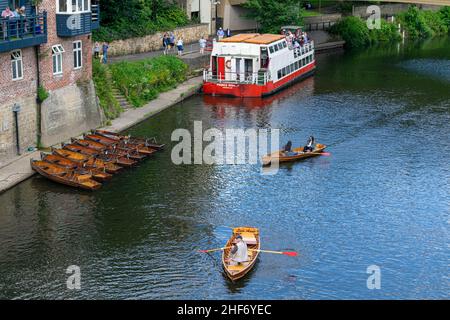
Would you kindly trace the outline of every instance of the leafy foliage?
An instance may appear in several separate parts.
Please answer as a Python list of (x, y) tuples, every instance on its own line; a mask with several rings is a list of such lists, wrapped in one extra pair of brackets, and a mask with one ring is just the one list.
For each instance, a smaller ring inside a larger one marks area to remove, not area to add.
[(332, 26), (329, 30), (331, 34), (339, 35), (346, 41), (346, 45), (352, 48), (356, 48), (368, 46), (371, 42), (370, 37), (369, 30), (365, 22), (361, 19), (353, 16), (349, 16), (342, 19)]
[(178, 84), (186, 80), (188, 70), (188, 66), (178, 58), (171, 56), (162, 56), (135, 62), (121, 62), (110, 66), (113, 81), (115, 85), (133, 106), (137, 107), (141, 107), (147, 102), (157, 97), (159, 93), (172, 89)]
[(279, 33), (282, 26), (287, 25), (302, 25), (302, 13), (301, 2), (297, 0), (249, 0), (242, 5), (249, 9), (248, 17), (254, 19), (258, 22), (261, 32), (274, 33)]
[(163, 30), (169, 30), (181, 26), (187, 25), (189, 20), (185, 12), (172, 1), (162, 0), (111, 0), (107, 1), (100, 1), (101, 11), (101, 27), (92, 34), (95, 41), (110, 41), (148, 35)]
[(93, 59), (93, 80), (95, 85), (97, 96), (99, 97), (100, 105), (102, 108), (106, 117), (108, 120), (117, 118), (120, 114), (122, 112), (122, 108), (114, 97), (113, 92), (113, 87), (108, 70), (108, 66), (100, 63), (99, 59)]
[[(367, 46), (374, 43), (390, 41), (396, 41), (401, 39), (395, 24), (388, 23), (384, 20), (381, 21), (381, 29), (368, 29), (365, 21), (356, 17), (345, 17), (330, 28), (330, 32), (334, 34), (339, 35), (346, 41), (346, 45), (354, 48)], [(414, 39), (447, 34), (450, 29), (450, 7), (443, 7), (439, 12), (424, 10), (420, 10), (414, 6), (410, 6), (407, 11), (399, 13), (396, 17), (397, 20), (406, 31), (408, 37)]]
[(449, 30), (450, 32), (450, 6), (445, 6), (439, 10), (439, 14), (442, 21), (447, 27)]
[(49, 97), (49, 93), (46, 90), (41, 84), (38, 88), (38, 93), (37, 91), (38, 97), (38, 101), (42, 103), (43, 102)]
[(410, 6), (408, 10), (397, 15), (397, 18), (400, 22), (402, 26), (406, 31), (408, 35), (408, 37), (413, 38), (428, 37), (432, 35), (432, 29), (428, 26), (427, 21), (424, 15), (421, 10), (420, 10), (415, 6)]

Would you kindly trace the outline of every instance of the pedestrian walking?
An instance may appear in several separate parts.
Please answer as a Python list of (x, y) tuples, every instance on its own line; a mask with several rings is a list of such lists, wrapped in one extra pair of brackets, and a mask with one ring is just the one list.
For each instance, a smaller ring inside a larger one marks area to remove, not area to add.
[(169, 51), (170, 47), (170, 41), (169, 36), (166, 32), (163, 37), (163, 41), (164, 55), (167, 55)]
[(171, 33), (170, 31), (169, 36), (169, 42), (170, 48), (169, 46), (169, 50), (170, 52), (175, 45), (175, 37), (172, 31)]
[(108, 59), (108, 55), (109, 45), (107, 42), (104, 42), (102, 48), (102, 52), (103, 56), (102, 61), (104, 64), (107, 64)]
[(200, 50), (200, 54), (202, 54), (203, 56), (206, 47), (207, 41), (208, 40), (204, 39), (203, 35), (199, 41)]
[(99, 59), (100, 57), (100, 45), (97, 41), (94, 46), (94, 58)]
[(223, 28), (222, 30), (221, 26), (217, 32), (218, 39), (219, 41), (223, 39), (224, 35), (225, 34)]
[(177, 45), (178, 54), (180, 57), (183, 53), (184, 48), (183, 45), (183, 41), (181, 37), (179, 40), (178, 38)]

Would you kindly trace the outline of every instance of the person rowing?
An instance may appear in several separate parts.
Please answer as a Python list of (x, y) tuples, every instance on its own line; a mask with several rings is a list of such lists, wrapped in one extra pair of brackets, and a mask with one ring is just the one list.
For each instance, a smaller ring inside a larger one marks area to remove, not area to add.
[(284, 145), (283, 152), (285, 156), (293, 156), (298, 154), (294, 152), (292, 150), (292, 142), (289, 140), (285, 146)]
[(308, 140), (307, 145), (305, 146), (303, 151), (306, 153), (307, 152), (313, 152), (315, 147), (315, 138), (312, 136), (310, 136)]
[(238, 265), (248, 261), (248, 254), (247, 245), (243, 240), (242, 236), (241, 235), (237, 235), (235, 239), (236, 239), (236, 241), (230, 251), (229, 264), (232, 265)]

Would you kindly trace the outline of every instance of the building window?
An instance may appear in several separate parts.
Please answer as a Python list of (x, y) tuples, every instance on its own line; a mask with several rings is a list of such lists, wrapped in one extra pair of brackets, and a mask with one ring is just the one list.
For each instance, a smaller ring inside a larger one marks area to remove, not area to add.
[(82, 68), (82, 41), (77, 41), (73, 42), (73, 49), (74, 65), (74, 69), (78, 69)]
[(11, 53), (11, 57), (12, 75), (12, 79), (15, 80), (19, 80), (23, 79), (23, 67), (22, 54), (21, 50), (16, 50)]
[(57, 0), (57, 13), (77, 13), (90, 12), (91, 10), (91, 0)]
[(63, 70), (62, 71), (63, 54), (65, 51), (62, 45), (56, 45), (52, 47), (53, 70), (53, 74), (56, 75), (62, 74)]

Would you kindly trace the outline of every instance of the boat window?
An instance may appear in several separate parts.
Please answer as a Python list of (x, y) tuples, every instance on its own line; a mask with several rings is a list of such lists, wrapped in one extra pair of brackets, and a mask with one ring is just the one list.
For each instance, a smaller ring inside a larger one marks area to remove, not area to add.
[(273, 46), (271, 46), (269, 47), (270, 53), (274, 53), (274, 49)]
[(281, 77), (281, 70), (278, 70), (277, 75), (278, 75), (278, 79), (282, 78)]
[(283, 41), (282, 44), (283, 48), (286, 48), (287, 46), (287, 45), (286, 41)]
[(274, 50), (275, 52), (278, 51), (278, 46), (276, 45), (274, 45)]
[(297, 61), (296, 60), (295, 65), (296, 70), (299, 69), (299, 62)]
[(282, 43), (278, 43), (278, 47), (280, 51), (281, 50), (283, 49)]

